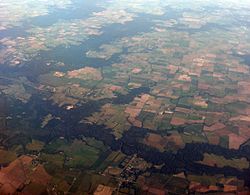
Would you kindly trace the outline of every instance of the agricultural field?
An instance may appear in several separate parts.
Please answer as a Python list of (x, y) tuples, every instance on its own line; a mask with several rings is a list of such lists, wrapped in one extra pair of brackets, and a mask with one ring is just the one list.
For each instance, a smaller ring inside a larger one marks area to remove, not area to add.
[(250, 191), (250, 16), (250, 3), (246, 0), (220, 0), (216, 1), (202, 0), (181, 0), (177, 3), (173, 0), (85, 0), (37, 0), (1, 0), (0, 5), (0, 189), (0, 194), (61, 194), (128, 195), (147, 194), (158, 195), (171, 194), (182, 195), (189, 194), (248, 195)]

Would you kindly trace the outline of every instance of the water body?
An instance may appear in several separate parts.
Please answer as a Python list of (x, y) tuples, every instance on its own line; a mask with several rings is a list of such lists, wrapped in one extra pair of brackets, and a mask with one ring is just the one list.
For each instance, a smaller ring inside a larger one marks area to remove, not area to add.
[(242, 63), (247, 65), (250, 66), (250, 54), (246, 54), (242, 55), (238, 54), (237, 55), (236, 53), (232, 55), (241, 59)]
[(244, 64), (248, 65), (249, 67), (250, 65), (250, 54), (246, 54), (248, 55), (242, 55), (241, 57), (243, 60)]
[(62, 20), (83, 19), (84, 19), (90, 16), (94, 11), (97, 12), (104, 10), (103, 8), (97, 6), (98, 2), (100, 2), (100, 0), (87, 0), (83, 1), (79, 0), (73, 0), (72, 5), (65, 9), (61, 9), (53, 7), (49, 7), (49, 13), (46, 15), (39, 16), (27, 19), (28, 20), (21, 21), (22, 25), (7, 29), (6, 30), (2, 30), (0, 34), (0, 38), (8, 37), (15, 38), (19, 36), (23, 36), (25, 37), (29, 35), (26, 31), (26, 30), (34, 26), (43, 27), (47, 27), (54, 24), (59, 21)]
[(144, 159), (148, 162), (159, 165), (164, 163), (165, 165), (159, 170), (153, 168), (148, 171), (155, 172), (159, 172), (167, 174), (174, 174), (182, 172), (186, 172), (200, 175), (207, 174), (223, 174), (226, 176), (235, 176), (246, 181), (246, 186), (250, 186), (250, 180), (249, 176), (250, 172), (250, 169), (245, 169), (241, 171), (237, 169), (229, 167), (225, 167), (221, 168), (217, 167), (212, 167), (200, 164), (195, 162), (202, 160), (204, 152), (211, 153), (223, 156), (228, 159), (235, 158), (239, 158), (243, 157), (250, 156), (250, 147), (245, 147), (238, 150), (224, 148), (220, 146), (216, 146), (205, 143), (193, 143), (187, 144), (184, 148), (180, 150), (175, 154), (171, 152), (159, 152), (158, 150), (145, 145), (138, 141), (145, 137), (145, 136), (148, 131), (147, 129), (139, 128), (132, 127), (129, 131), (125, 132), (122, 138), (118, 140), (115, 139), (114, 135), (111, 134), (110, 131), (102, 126), (89, 126), (83, 125), (78, 127), (74, 130), (88, 137), (92, 137), (98, 140), (103, 141), (106, 145), (110, 146), (112, 150), (120, 150), (127, 155), (131, 155), (136, 154)]
[[(21, 36), (26, 36), (29, 34), (26, 31), (26, 27), (22, 26), (20, 27), (14, 27), (6, 30), (2, 30), (0, 34), (0, 39), (2, 39), (8, 37), (13, 38), (13, 39), (18, 37)], [(0, 47), (1, 49), (1, 45)]]
[[(151, 15), (141, 14), (133, 21), (129, 22), (125, 25), (119, 24), (114, 24), (107, 26), (102, 29), (103, 34), (99, 36), (91, 36), (85, 41), (81, 44), (76, 46), (65, 47), (61, 46), (54, 48), (49, 51), (41, 51), (38, 56), (31, 61), (26, 63), (25, 66), (19, 68), (4, 66), (0, 66), (0, 71), (6, 75), (10, 74), (10, 76), (16, 75), (16, 76), (25, 76), (32, 80), (32, 82), (36, 82), (36, 80), (40, 74), (44, 74), (54, 70), (59, 71), (65, 71), (77, 69), (86, 66), (98, 67), (109, 66), (114, 63), (119, 62), (119, 54), (115, 54), (108, 60), (94, 58), (90, 58), (86, 57), (86, 52), (90, 50), (98, 50), (101, 45), (110, 43), (124, 37), (134, 36), (135, 35), (144, 32), (148, 32), (152, 30), (153, 23), (151, 20)], [(62, 62), (66, 64), (64, 67), (48, 66), (47, 67), (46, 62), (51, 62), (49, 61)]]
[(102, 28), (103, 34), (99, 36), (90, 36), (88, 40), (84, 41), (81, 45), (77, 46), (71, 46), (67, 48), (61, 46), (56, 48), (51, 51), (47, 52), (41, 52), (41, 58), (46, 59), (51, 59), (57, 61), (61, 61), (70, 66), (67, 67), (73, 68), (77, 68), (81, 67), (85, 64), (89, 66), (99, 67), (102, 66), (109, 65), (114, 62), (116, 62), (115, 57), (111, 58), (110, 60), (106, 60), (91, 58), (86, 57), (85, 53), (90, 50), (98, 50), (99, 47), (104, 44), (108, 44), (121, 38), (133, 36), (139, 33), (152, 31), (153, 22), (150, 19), (148, 15), (140, 14), (134, 21), (126, 23), (126, 25), (120, 24), (113, 24)]
[[(120, 103), (124, 103), (129, 101), (133, 99), (137, 96), (149, 90), (150, 89), (146, 87), (142, 87), (137, 89), (133, 89), (126, 95), (121, 94), (116, 98), (97, 100), (99, 101), (91, 101), (91, 100), (86, 103), (82, 103), (78, 104), (77, 108), (70, 110), (66, 110), (65, 107), (59, 107), (51, 101), (42, 99), (46, 95), (37, 93), (32, 96), (28, 104), (23, 103), (18, 100), (13, 100), (9, 99), (7, 103), (8, 106), (7, 111), (8, 115), (13, 119), (9, 120), (7, 128), (9, 129), (16, 130), (26, 133), (30, 134), (31, 131), (33, 136), (40, 135), (42, 131), (44, 136), (43, 141), (48, 142), (58, 137), (63, 136), (69, 138), (74, 134), (75, 130), (79, 125), (79, 121), (89, 116), (93, 113), (99, 111), (102, 106), (107, 103)], [(53, 120), (49, 122), (47, 126), (43, 129), (41, 129), (41, 124), (44, 118), (47, 114), (62, 118), (59, 120)], [(26, 125), (24, 129), (22, 125), (23, 121), (26, 121)], [(52, 130), (54, 134), (53, 136), (50, 135)]]
[[(157, 165), (165, 162), (165, 166), (160, 170), (152, 169), (148, 171), (170, 174), (178, 173), (182, 171), (197, 174), (223, 174), (227, 176), (235, 176), (246, 181), (246, 185), (250, 185), (249, 177), (250, 169), (245, 169), (241, 171), (234, 168), (227, 167), (221, 168), (202, 165), (195, 162), (202, 160), (204, 153), (210, 153), (222, 156), (228, 159), (235, 158), (250, 157), (250, 149), (249, 145), (242, 147), (238, 150), (224, 148), (220, 146), (211, 145), (206, 143), (199, 143), (187, 144), (184, 148), (179, 150), (176, 154), (171, 152), (160, 152), (155, 149), (140, 143), (140, 140), (143, 139), (150, 130), (141, 128), (132, 127), (130, 130), (126, 131), (121, 139), (116, 140), (110, 129), (103, 126), (84, 124), (79, 123), (80, 120), (99, 110), (101, 106), (113, 100), (106, 99), (99, 101), (91, 101), (72, 110), (67, 110), (56, 105), (55, 105), (50, 101), (44, 101), (41, 96), (38, 94), (32, 97), (28, 104), (23, 104), (18, 101), (7, 105), (10, 105), (8, 112), (12, 113), (13, 120), (8, 122), (8, 128), (18, 130), (20, 133), (3, 144), (9, 147), (13, 144), (17, 143), (25, 145), (30, 139), (30, 134), (34, 138), (39, 139), (47, 143), (62, 136), (68, 139), (81, 136), (92, 137), (103, 142), (113, 150), (120, 150), (127, 155), (131, 155), (136, 154), (147, 161)], [(40, 129), (41, 120), (49, 113), (55, 116), (59, 116), (62, 120), (51, 120), (45, 129)], [(147, 89), (131, 90), (130, 96), (133, 98), (146, 90)], [(119, 103), (119, 98), (121, 98), (122, 104), (124, 96), (122, 96), (117, 98), (114, 103)], [(23, 116), (22, 119), (14, 118), (19, 115)], [(26, 121), (29, 126), (25, 126), (22, 121)]]
[(49, 14), (47, 15), (35, 17), (31, 19), (28, 23), (30, 24), (28, 25), (33, 25), (43, 27), (47, 27), (61, 20), (66, 20), (81, 19), (85, 19), (89, 17), (93, 12), (99, 12), (104, 10), (105, 9), (98, 6), (97, 6), (100, 1), (101, 0), (83, 0), (85, 1), (79, 0), (75, 0), (72, 2), (72, 6), (70, 6), (66, 9), (60, 9), (51, 7), (49, 10)]
[[(35, 81), (38, 75), (42, 74), (47, 73), (54, 70), (61, 71), (66, 71), (81, 68), (85, 66), (99, 67), (108, 66), (114, 63), (119, 62), (119, 54), (115, 54), (108, 60), (94, 58), (90, 58), (86, 57), (86, 52), (90, 50), (98, 50), (101, 45), (110, 43), (124, 37), (128, 37), (133, 36), (137, 34), (151, 31), (154, 24), (152, 20), (152, 16), (147, 14), (140, 14), (132, 21), (125, 24), (127, 25), (118, 24), (114, 24), (107, 26), (102, 29), (103, 34), (99, 36), (90, 36), (85, 42), (84, 40), (82, 44), (74, 46), (74, 45), (68, 47), (60, 46), (52, 49), (48, 51), (41, 51), (38, 56), (33, 59), (25, 64), (25, 66), (19, 68), (6, 66), (0, 66), (0, 71), (6, 75), (11, 74), (12, 77), (13, 75), (20, 76), (26, 76)], [(63, 67), (47, 66), (45, 63), (51, 61), (62, 62), (67, 65)]]
[[(171, 174), (182, 171), (199, 174), (210, 173), (218, 174), (219, 173), (231, 176), (236, 176), (245, 180), (248, 186), (250, 185), (249, 176), (249, 169), (240, 171), (229, 167), (220, 168), (216, 167), (210, 167), (196, 163), (197, 161), (202, 160), (204, 152), (216, 154), (228, 158), (233, 158), (250, 157), (250, 152), (249, 145), (238, 150), (233, 150), (207, 144), (188, 144), (182, 149), (175, 154), (171, 152), (164, 152), (162, 153), (157, 150), (140, 143), (140, 140), (144, 138), (149, 131), (148, 129), (138, 128), (132, 127), (129, 131), (125, 132), (121, 139), (116, 140), (110, 129), (100, 126), (84, 124), (79, 124), (80, 120), (99, 110), (101, 106), (107, 103), (122, 104), (129, 103), (135, 97), (142, 93), (148, 92), (148, 88), (144, 87), (135, 90), (131, 90), (129, 94), (125, 96), (120, 96), (116, 99), (104, 99), (100, 101), (90, 101), (72, 110), (67, 110), (56, 105), (49, 101), (45, 101), (41, 98), (46, 94), (37, 94), (32, 97), (28, 104), (24, 104), (19, 101), (9, 100), (10, 105), (8, 111), (14, 119), (7, 123), (9, 129), (13, 129), (18, 130), (20, 134), (19, 138), (24, 142), (29, 139), (31, 135), (47, 143), (61, 136), (69, 139), (83, 135), (87, 137), (93, 137), (98, 140), (102, 141), (113, 150), (120, 150), (127, 155), (131, 155), (135, 154), (154, 164), (166, 164), (162, 169), (158, 170), (153, 169), (149, 171)], [(27, 67), (17, 68), (12, 69), (16, 71), (11, 73), (11, 75), (20, 76), (27, 76), (35, 81), (35, 79), (39, 74), (51, 71), (54, 67), (44, 67), (44, 62), (51, 60), (63, 62), (68, 65), (60, 70), (68, 70), (80, 68), (86, 65), (96, 67), (107, 66), (119, 61), (119, 55), (115, 55), (108, 61), (97, 59), (87, 58), (85, 54), (88, 50), (97, 50), (100, 45), (114, 41), (125, 36), (132, 36), (142, 32), (147, 32), (151, 31), (153, 24), (151, 20), (159, 17), (155, 16), (141, 14), (135, 20), (124, 25), (116, 24), (103, 28), (104, 33), (100, 36), (96, 37), (91, 37), (85, 42), (79, 46), (72, 46), (68, 48), (59, 47), (47, 52), (41, 52), (40, 59), (30, 62)], [(81, 13), (85, 9), (79, 10), (74, 14), (66, 11), (65, 15), (61, 16), (62, 10), (57, 10), (54, 15), (40, 17), (33, 20), (33, 24), (41, 26), (51, 25), (59, 19), (63, 19), (76, 18), (80, 17)], [(60, 120), (51, 120), (44, 130), (40, 128), (41, 120), (49, 113), (62, 119)], [(170, 18), (180, 17), (178, 13), (169, 13), (163, 17)], [(247, 64), (250, 60), (250, 56), (242, 56)], [(52, 19), (47, 24), (42, 21)], [(10, 72), (11, 68), (6, 68), (5, 71)], [(13, 35), (16, 36), (13, 30)], [(56, 17), (60, 15), (60, 18)]]
[[(166, 14), (161, 16), (146, 14), (138, 14), (132, 22), (125, 23), (127, 25), (119, 24), (113, 24), (102, 28), (103, 34), (99, 36), (90, 36), (88, 40), (84, 41), (82, 44), (75, 46), (74, 45), (67, 47), (61, 46), (54, 48), (49, 51), (41, 51), (38, 56), (31, 61), (26, 63), (25, 66), (19, 68), (4, 66), (0, 67), (1, 72), (7, 75), (11, 72), (11, 76), (15, 75), (18, 76), (25, 76), (35, 81), (38, 75), (50, 72), (54, 70), (65, 71), (80, 68), (84, 66), (100, 67), (104, 66), (108, 66), (119, 61), (119, 54), (115, 54), (108, 60), (86, 57), (86, 52), (90, 50), (98, 50), (102, 44), (108, 44), (125, 37), (130, 37), (142, 33), (150, 32), (155, 24), (154, 21), (160, 19), (176, 19), (181, 16), (181, 12), (178, 12), (169, 8), (166, 8)], [(76, 0), (76, 3), (79, 4), (78, 9), (72, 11), (72, 8), (64, 9), (52, 9), (49, 15), (36, 17), (27, 22), (22, 27), (22, 31), (20, 26), (6, 31), (3, 36), (8, 35), (12, 37), (23, 36), (28, 36), (28, 33), (24, 30), (29, 28), (29, 26), (34, 25), (45, 27), (51, 25), (59, 20), (68, 20), (86, 18), (94, 11), (101, 11), (101, 8), (96, 7), (99, 1), (97, 0), (89, 2), (89, 0), (85, 2)], [(46, 66), (46, 62), (50, 61), (52, 60), (58, 62), (63, 62), (67, 65), (63, 67)]]
[[(181, 171), (198, 174), (223, 174), (227, 176), (236, 176), (241, 179), (245, 180), (247, 185), (250, 185), (248, 174), (250, 173), (250, 169), (245, 169), (241, 171), (234, 168), (227, 167), (221, 168), (202, 165), (195, 162), (202, 160), (204, 153), (212, 153), (230, 159), (235, 158), (250, 157), (250, 147), (247, 145), (242, 147), (238, 150), (224, 148), (220, 146), (211, 145), (206, 143), (198, 143), (186, 144), (185, 148), (181, 149), (176, 153), (168, 152), (160, 152), (153, 148), (143, 145), (139, 140), (143, 139), (150, 130), (142, 128), (131, 127), (131, 129), (125, 132), (122, 138), (118, 140), (116, 140), (110, 129), (108, 129), (103, 126), (84, 124), (79, 124), (79, 120), (89, 115), (94, 112), (99, 110), (101, 106), (108, 102), (113, 101), (109, 99), (105, 99), (101, 101), (92, 101), (77, 108), (72, 110), (66, 110), (57, 106), (52, 104), (52, 102), (43, 100), (39, 95), (34, 95), (28, 105), (17, 103), (11, 107), (11, 113), (16, 112), (16, 115), (20, 115), (25, 110), (27, 119), (23, 119), (30, 121), (31, 129), (19, 129), (23, 142), (28, 141), (31, 134), (35, 137), (48, 143), (52, 140), (56, 139), (61, 136), (63, 136), (67, 139), (69, 139), (83, 135), (87, 137), (93, 137), (98, 140), (102, 141), (113, 150), (120, 150), (127, 155), (131, 155), (135, 154), (154, 164), (160, 164), (165, 163), (165, 165), (161, 170), (152, 169), (149, 171), (171, 174), (177, 173)], [(39, 126), (42, 118), (48, 114), (50, 113), (61, 118), (61, 120), (49, 122), (48, 126), (44, 129), (40, 129)], [(19, 140), (16, 138), (5, 143), (9, 146)], [(131, 91), (131, 96), (136, 96), (142, 91), (138, 90), (136, 91)]]

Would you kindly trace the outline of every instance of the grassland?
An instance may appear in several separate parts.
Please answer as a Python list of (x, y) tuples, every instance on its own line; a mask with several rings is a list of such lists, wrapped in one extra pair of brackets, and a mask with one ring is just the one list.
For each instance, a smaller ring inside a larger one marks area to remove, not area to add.
[(240, 170), (249, 168), (249, 163), (246, 158), (238, 159), (225, 159), (224, 157), (215, 155), (213, 154), (208, 154), (206, 153), (205, 152), (203, 161), (199, 162), (202, 164), (205, 164), (211, 166), (223, 167), (228, 166), (233, 167)]

